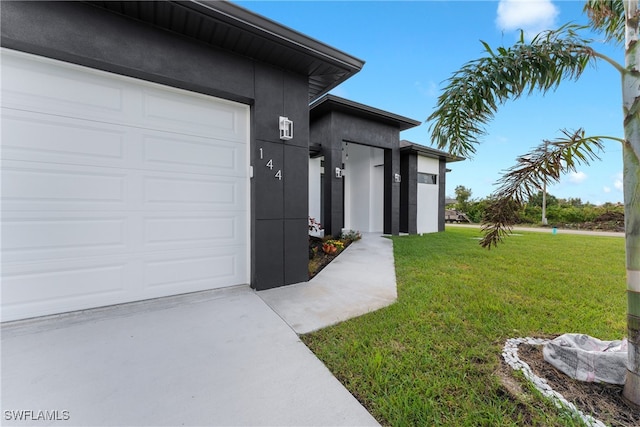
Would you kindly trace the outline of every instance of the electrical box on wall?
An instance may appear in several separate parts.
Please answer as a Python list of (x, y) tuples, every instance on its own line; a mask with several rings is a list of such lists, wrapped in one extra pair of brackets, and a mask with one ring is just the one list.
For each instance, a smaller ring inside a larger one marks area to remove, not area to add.
[(280, 140), (291, 140), (293, 137), (293, 122), (286, 117), (280, 116), (279, 120)]

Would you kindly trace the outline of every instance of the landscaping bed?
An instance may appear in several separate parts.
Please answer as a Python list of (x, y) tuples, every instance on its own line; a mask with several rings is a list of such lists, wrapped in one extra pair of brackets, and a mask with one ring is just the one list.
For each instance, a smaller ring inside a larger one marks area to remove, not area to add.
[(309, 280), (316, 275), (334, 259), (342, 253), (351, 243), (360, 239), (362, 235), (356, 231), (349, 231), (341, 235), (339, 239), (335, 239), (330, 236), (326, 237), (321, 237), (309, 236), (309, 262), (308, 266), (309, 276)]
[(522, 344), (517, 351), (520, 359), (528, 364), (537, 376), (546, 380), (553, 390), (561, 394), (567, 401), (571, 402), (581, 411), (613, 427), (633, 427), (640, 426), (640, 410), (635, 409), (622, 397), (623, 385), (577, 381), (570, 378), (566, 375), (544, 360), (541, 346)]

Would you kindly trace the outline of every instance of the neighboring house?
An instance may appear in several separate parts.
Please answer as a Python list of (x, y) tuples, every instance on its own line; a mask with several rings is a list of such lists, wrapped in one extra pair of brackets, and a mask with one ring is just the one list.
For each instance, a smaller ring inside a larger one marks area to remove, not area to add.
[(367, 232), (378, 232), (397, 235), (400, 230), (400, 159), (399, 132), (417, 126), (420, 122), (331, 95), (326, 95), (311, 105), (309, 180), (310, 184), (309, 195), (310, 216), (320, 220), (326, 235), (339, 236), (343, 228)]
[(403, 178), (401, 189), (400, 232), (412, 234), (418, 234), (444, 231), (445, 222), (446, 190), (446, 183), (447, 163), (461, 161), (465, 159), (439, 150), (404, 140), (400, 142), (401, 164), (401, 174)]
[[(403, 209), (401, 201), (406, 182), (410, 202), (415, 189), (419, 202), (421, 191), (415, 188), (412, 164), (436, 154), (439, 162), (456, 160), (444, 154), (400, 148), (399, 132), (420, 122), (324, 94), (358, 72), (365, 62), (231, 3), (216, 1), (118, 1), (34, 2), (2, 2), (0, 27), (2, 52), (2, 322), (247, 283), (258, 290), (307, 281), (308, 213), (316, 211), (333, 234), (346, 227), (387, 233), (412, 232), (412, 212), (422, 216), (420, 202)], [(332, 174), (319, 198), (320, 161), (312, 156), (322, 156)], [(438, 196), (444, 198), (444, 171), (438, 166)], [(336, 177), (336, 168), (346, 172), (345, 179)], [(436, 215), (432, 202), (426, 215)], [(404, 173), (405, 151), (410, 167)]]
[(343, 229), (392, 234), (407, 233), (411, 234), (443, 231), (445, 222), (445, 199), (446, 163), (464, 160), (442, 151), (399, 139), (399, 132), (417, 126), (421, 122), (331, 95), (326, 95), (311, 104), (311, 126), (309, 170), (309, 216), (322, 224), (325, 235), (339, 236)]

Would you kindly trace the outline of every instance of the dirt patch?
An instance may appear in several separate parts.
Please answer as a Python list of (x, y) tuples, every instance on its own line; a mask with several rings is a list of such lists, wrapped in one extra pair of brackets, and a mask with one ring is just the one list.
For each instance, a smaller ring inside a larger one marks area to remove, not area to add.
[[(559, 393), (568, 401), (572, 403), (581, 411), (609, 425), (616, 427), (627, 427), (640, 426), (640, 411), (626, 402), (622, 396), (623, 386), (600, 383), (590, 383), (574, 380), (558, 370), (543, 359), (542, 346), (522, 344), (518, 347), (518, 357), (530, 366), (535, 375), (546, 380), (553, 390)], [(505, 375), (500, 375), (505, 389), (519, 400), (523, 398), (521, 389), (510, 380), (505, 379)], [(503, 363), (502, 373), (510, 367)]]
[(553, 224), (560, 228), (581, 230), (602, 231), (621, 232), (625, 232), (624, 223), (624, 214), (620, 212), (606, 212), (590, 222), (576, 223), (565, 223)]

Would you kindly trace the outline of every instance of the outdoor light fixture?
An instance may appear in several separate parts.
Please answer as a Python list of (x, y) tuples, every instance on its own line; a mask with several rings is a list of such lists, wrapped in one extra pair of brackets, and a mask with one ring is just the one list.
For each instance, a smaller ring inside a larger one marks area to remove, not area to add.
[(395, 183), (400, 183), (401, 181), (401, 175), (398, 173), (397, 172), (394, 176), (394, 179)]
[(279, 122), (280, 140), (291, 140), (293, 137), (293, 122), (286, 117), (280, 116), (279, 118)]

